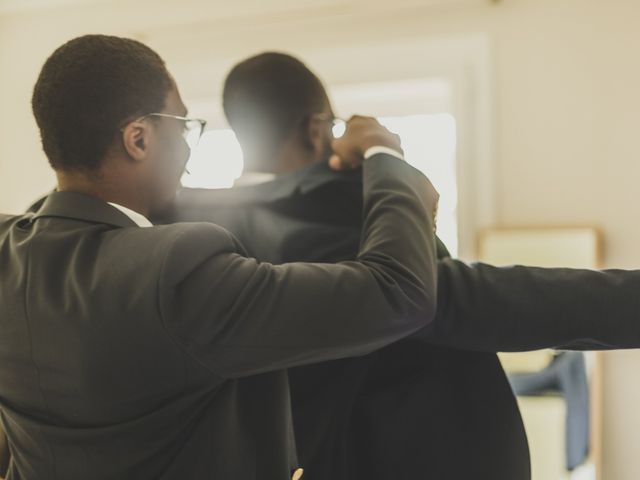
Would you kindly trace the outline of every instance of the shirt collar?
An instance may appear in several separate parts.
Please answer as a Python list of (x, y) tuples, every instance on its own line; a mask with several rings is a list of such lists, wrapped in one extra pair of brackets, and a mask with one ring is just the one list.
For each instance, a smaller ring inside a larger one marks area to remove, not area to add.
[(140, 227), (152, 227), (153, 225), (147, 218), (139, 213), (132, 210), (116, 203), (110, 202), (106, 202), (112, 206), (119, 210), (128, 217), (136, 224)]
[(275, 180), (278, 176), (275, 174), (263, 172), (248, 172), (241, 175), (234, 183), (234, 187), (243, 186), (248, 186), (260, 184), (269, 182)]

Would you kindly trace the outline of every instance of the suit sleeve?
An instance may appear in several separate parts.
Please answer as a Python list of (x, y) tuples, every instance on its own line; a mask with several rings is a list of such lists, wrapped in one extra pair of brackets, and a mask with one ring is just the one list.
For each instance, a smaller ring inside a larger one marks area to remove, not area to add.
[(4, 478), (7, 473), (11, 457), (6, 436), (6, 435), (0, 426), (0, 478)]
[(435, 312), (436, 290), (436, 256), (433, 215), (438, 195), (423, 175), (402, 161), (383, 155), (376, 155), (365, 162), (363, 170), (364, 192), (364, 213), (363, 232), (359, 255), (355, 261), (333, 264), (291, 263), (277, 266), (244, 257), (239, 243), (226, 231), (213, 225), (193, 224), (175, 242), (165, 261), (159, 290), (161, 315), (168, 331), (188, 354), (215, 373), (227, 377), (238, 377), (320, 361), (364, 354), (412, 333), (428, 324)]
[(477, 351), (524, 351), (545, 348), (560, 348), (580, 350), (640, 348), (640, 271), (560, 269), (538, 268), (518, 266), (501, 268), (479, 263), (470, 265), (451, 259), (439, 261), (438, 302), (436, 320), (420, 334), (430, 343)]

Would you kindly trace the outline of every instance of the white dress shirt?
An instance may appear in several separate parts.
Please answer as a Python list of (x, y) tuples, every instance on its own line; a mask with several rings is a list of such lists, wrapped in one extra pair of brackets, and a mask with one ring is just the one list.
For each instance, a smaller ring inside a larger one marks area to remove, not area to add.
[(131, 219), (134, 223), (140, 227), (152, 227), (153, 225), (147, 218), (139, 213), (121, 205), (112, 202), (108, 202), (110, 205), (119, 210)]

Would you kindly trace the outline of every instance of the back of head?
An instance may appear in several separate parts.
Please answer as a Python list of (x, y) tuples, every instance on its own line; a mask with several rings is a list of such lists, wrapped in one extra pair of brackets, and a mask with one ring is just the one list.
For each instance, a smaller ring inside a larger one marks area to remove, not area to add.
[(148, 113), (162, 111), (167, 93), (171, 89), (172, 81), (163, 61), (157, 53), (141, 43), (131, 39), (101, 35), (86, 35), (72, 40), (59, 47), (45, 62), (33, 91), (32, 108), (40, 131), (43, 148), (53, 169), (63, 171), (93, 171), (100, 167), (101, 162), (116, 139), (120, 129), (127, 121)]
[(223, 105), (225, 114), (230, 125), (236, 134), (245, 154), (245, 160), (275, 155), (285, 141), (292, 137), (310, 116), (323, 110), (328, 102), (325, 90), (319, 79), (299, 60), (289, 55), (273, 52), (267, 52), (249, 58), (236, 65), (230, 72), (225, 81), (223, 93)]

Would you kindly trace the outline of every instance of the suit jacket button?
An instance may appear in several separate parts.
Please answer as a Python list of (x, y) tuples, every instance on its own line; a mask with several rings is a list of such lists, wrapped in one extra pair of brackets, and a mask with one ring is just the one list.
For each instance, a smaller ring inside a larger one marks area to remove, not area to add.
[(299, 480), (302, 478), (304, 471), (302, 468), (299, 468), (295, 470), (292, 475), (292, 480)]

